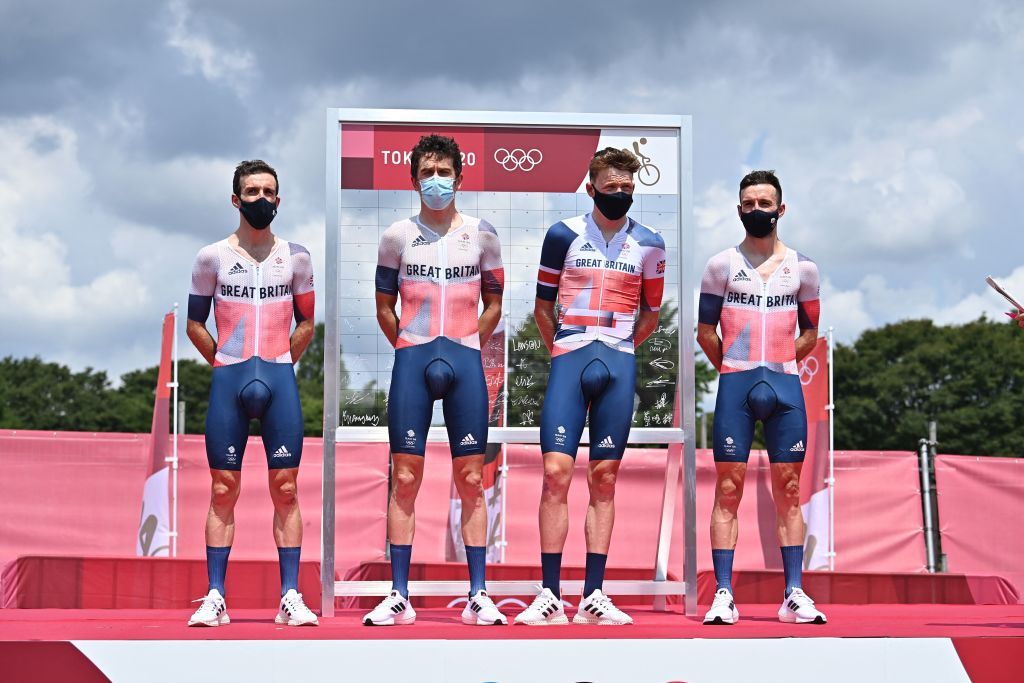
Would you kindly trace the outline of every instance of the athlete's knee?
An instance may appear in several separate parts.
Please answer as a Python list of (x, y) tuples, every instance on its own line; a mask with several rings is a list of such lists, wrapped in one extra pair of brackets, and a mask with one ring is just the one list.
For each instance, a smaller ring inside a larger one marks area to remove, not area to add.
[(403, 500), (414, 499), (419, 487), (419, 478), (415, 472), (407, 469), (395, 469), (392, 478), (392, 487), (393, 495), (396, 499)]
[(562, 498), (566, 496), (568, 492), (572, 473), (571, 466), (567, 468), (559, 463), (545, 463), (544, 467), (543, 488), (543, 492), (545, 496), (550, 497)]
[(592, 474), (589, 480), (589, 488), (592, 499), (600, 501), (608, 501), (614, 498), (617, 473), (612, 471), (605, 471), (603, 472), (596, 472)]
[(457, 473), (456, 480), (456, 486), (462, 491), (475, 493), (479, 491), (482, 492), (482, 472), (475, 470), (464, 470)]
[(790, 508), (799, 507), (800, 501), (800, 489), (798, 476), (792, 476), (785, 479), (777, 485), (776, 496), (776, 505), (780, 508)]
[(742, 483), (729, 476), (719, 477), (717, 482), (715, 502), (721, 508), (734, 512), (738, 509), (740, 503), (742, 498), (743, 490)]
[(292, 478), (286, 480), (272, 483), (270, 488), (272, 498), (275, 504), (281, 506), (292, 506), (297, 504), (297, 484)]
[(233, 507), (239, 496), (240, 490), (240, 486), (238, 482), (231, 479), (219, 478), (214, 480), (211, 489), (211, 505), (216, 508), (228, 508)]

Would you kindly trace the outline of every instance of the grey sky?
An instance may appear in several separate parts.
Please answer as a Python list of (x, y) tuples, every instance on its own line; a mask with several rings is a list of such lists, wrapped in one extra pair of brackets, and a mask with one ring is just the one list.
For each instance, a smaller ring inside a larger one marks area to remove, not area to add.
[(425, 3), (220, 2), (0, 2), (0, 326), (0, 355), (33, 356), (119, 372), (155, 363), (160, 315), (176, 300), (185, 304), (190, 264), (197, 248), (230, 232), (238, 218), (228, 201), (232, 166), (241, 158), (264, 157), (280, 170), (284, 202), (275, 230), (310, 247), (323, 271), (323, 109), (334, 106), (693, 114), (695, 131), (694, 180), (698, 262), (743, 236), (734, 211), (736, 181), (750, 167), (778, 168), (789, 210), (780, 227), (782, 238), (817, 260), (824, 278), (824, 320), (846, 341), (867, 327), (914, 316), (955, 323), (1003, 310), (981, 281), (990, 272), (1024, 297), (1024, 261), (1014, 200), (1024, 153), (1020, 74), (1024, 72), (1024, 12), (1016, 2), (930, 3), (603, 2)]

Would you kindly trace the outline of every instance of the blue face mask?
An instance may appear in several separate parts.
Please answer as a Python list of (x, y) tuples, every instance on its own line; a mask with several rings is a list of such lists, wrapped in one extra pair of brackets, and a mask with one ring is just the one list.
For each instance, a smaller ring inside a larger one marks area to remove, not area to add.
[(421, 197), (424, 204), (429, 208), (433, 210), (440, 210), (444, 209), (450, 205), (454, 199), (455, 194), (454, 185), (455, 179), (452, 177), (443, 177), (436, 175), (420, 180)]

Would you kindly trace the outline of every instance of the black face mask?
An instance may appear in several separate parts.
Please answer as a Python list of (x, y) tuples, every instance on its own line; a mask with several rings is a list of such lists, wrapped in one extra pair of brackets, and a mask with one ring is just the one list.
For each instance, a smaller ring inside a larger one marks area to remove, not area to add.
[(610, 220), (617, 220), (626, 215), (633, 202), (633, 198), (631, 194), (622, 191), (613, 193), (603, 193), (599, 191), (594, 186), (594, 201), (597, 208), (604, 216)]
[(277, 207), (276, 203), (271, 202), (265, 198), (262, 197), (252, 202), (240, 201), (239, 211), (245, 219), (254, 229), (261, 230), (267, 228), (275, 218), (277, 211)]
[(740, 218), (746, 231), (753, 237), (758, 238), (763, 238), (769, 235), (776, 227), (779, 216), (778, 210), (770, 212), (756, 209), (749, 212), (740, 214)]

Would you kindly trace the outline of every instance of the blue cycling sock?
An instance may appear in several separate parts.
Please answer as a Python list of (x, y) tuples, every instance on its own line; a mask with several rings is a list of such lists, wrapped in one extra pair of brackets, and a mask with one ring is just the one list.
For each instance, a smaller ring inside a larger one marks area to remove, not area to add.
[(471, 596), (476, 594), (479, 590), (486, 590), (485, 578), (486, 566), (486, 547), (482, 546), (473, 546), (465, 545), (470, 581), (470, 588), (469, 592)]
[(780, 546), (782, 556), (786, 587), (785, 596), (788, 597), (794, 588), (802, 588), (803, 545)]
[(225, 581), (227, 564), (231, 546), (221, 547), (213, 547), (207, 546), (206, 549), (208, 576), (209, 581), (208, 590), (216, 589), (223, 596), (225, 596)]
[(281, 595), (283, 596), (290, 589), (298, 590), (298, 578), (301, 547), (278, 547), (280, 573), (281, 579)]
[(586, 556), (586, 569), (583, 593), (584, 598), (590, 595), (594, 590), (598, 590), (602, 588), (607, 558), (607, 554), (593, 553), (588, 552)]
[(716, 581), (716, 591), (723, 588), (733, 592), (732, 583), (732, 570), (734, 555), (734, 549), (712, 549), (712, 554), (713, 564)]
[(404, 597), (408, 599), (409, 595), (408, 589), (409, 571), (410, 566), (412, 545), (397, 545), (393, 544), (390, 546), (391, 560), (392, 582), (392, 590), (396, 591)]
[(557, 599), (560, 599), (560, 573), (562, 558), (562, 553), (545, 553), (541, 552), (542, 578), (542, 587), (550, 590)]

